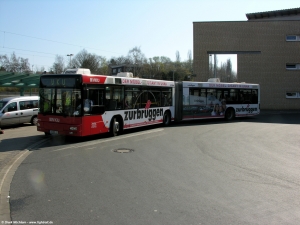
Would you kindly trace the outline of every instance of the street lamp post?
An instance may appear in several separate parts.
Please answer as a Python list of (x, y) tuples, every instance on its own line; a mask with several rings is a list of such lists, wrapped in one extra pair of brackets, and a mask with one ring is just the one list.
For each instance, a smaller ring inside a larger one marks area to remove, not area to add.
[(73, 54), (67, 54), (69, 55), (66, 55), (70, 57), (70, 67), (72, 67), (71, 63), (71, 56), (72, 58)]
[(32, 72), (33, 74), (33, 69), (34, 65), (32, 65)]

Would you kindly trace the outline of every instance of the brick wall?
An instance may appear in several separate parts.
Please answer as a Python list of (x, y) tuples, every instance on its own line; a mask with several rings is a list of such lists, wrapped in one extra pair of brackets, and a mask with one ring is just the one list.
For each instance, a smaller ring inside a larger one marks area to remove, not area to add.
[[(300, 98), (296, 99), (286, 99), (286, 91), (296, 91), (300, 92), (300, 70), (296, 71), (290, 71), (286, 70), (286, 63), (300, 63), (300, 42), (286, 42), (286, 35), (300, 35), (300, 20), (297, 21), (246, 21), (224, 22), (194, 22), (193, 28), (194, 50), (194, 72), (197, 76), (195, 80), (202, 81), (206, 81), (209, 77), (209, 56), (207, 52), (212, 51), (233, 52), (231, 51), (243, 52), (243, 54), (238, 54), (237, 59), (237, 76), (239, 82), (258, 83), (261, 85), (261, 109), (300, 109)], [(244, 54), (244, 52), (252, 52), (257, 50), (261, 54)]]

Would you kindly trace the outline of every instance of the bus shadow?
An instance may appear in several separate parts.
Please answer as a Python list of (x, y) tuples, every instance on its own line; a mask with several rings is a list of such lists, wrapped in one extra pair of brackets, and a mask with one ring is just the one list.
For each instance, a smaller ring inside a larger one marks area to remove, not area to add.
[(33, 136), (35, 135), (31, 136), (23, 137), (13, 137), (4, 139), (0, 139), (0, 153), (14, 151), (22, 151), (25, 149), (29, 149), (29, 146), (33, 146), (37, 144), (39, 142), (43, 140), (44, 140), (44, 136), (42, 135)]
[[(153, 129), (162, 128), (169, 129), (167, 128), (177, 127), (196, 126), (218, 124), (222, 124), (247, 123), (266, 123), (289, 124), (300, 124), (300, 116), (296, 113), (290, 114), (262, 114), (257, 116), (251, 117), (240, 117), (230, 121), (226, 121), (225, 119), (216, 118), (201, 120), (202, 119), (194, 120), (176, 122), (172, 122), (169, 126), (164, 126), (160, 124), (158, 125), (154, 125), (136, 128), (125, 130), (121, 135), (133, 134)], [(55, 136), (50, 136), (48, 144), (51, 146), (66, 145), (87, 142), (96, 140), (100, 139), (104, 139), (113, 138), (108, 134), (98, 134), (100, 135), (95, 135), (84, 137), (77, 137), (59, 136), (61, 135)]]
[[(199, 120), (187, 121), (173, 122), (168, 126), (164, 126), (161, 124), (147, 126), (141, 127), (125, 130), (119, 135), (125, 135), (137, 133), (154, 129), (162, 128), (166, 129), (174, 127), (189, 126), (195, 126), (211, 124), (216, 124), (229, 123), (229, 122), (223, 119), (211, 119), (207, 120)], [(82, 143), (96, 140), (101, 139), (103, 140), (113, 138), (110, 134), (99, 134), (97, 135), (93, 135), (84, 137), (80, 137), (62, 136), (61, 135), (49, 136), (49, 140), (48, 144), (53, 147), (53, 146), (74, 144), (78, 143)], [(230, 123), (239, 122), (239, 119), (234, 119), (236, 120), (230, 121)]]
[(272, 114), (263, 114), (255, 116), (247, 117), (239, 117), (234, 119), (230, 121), (226, 121), (225, 119), (210, 119), (200, 120), (202, 119), (197, 120), (187, 121), (182, 121), (175, 123), (174, 122), (171, 126), (175, 127), (186, 126), (197, 126), (201, 125), (218, 124), (239, 123), (243, 122), (250, 123), (263, 123), (284, 124), (288, 124), (295, 125), (300, 124), (300, 113), (284, 113), (282, 114), (276, 113)]
[(17, 129), (23, 127), (32, 127), (34, 126), (30, 123), (25, 123), (23, 124), (18, 124), (12, 125), (1, 127), (1, 130), (12, 129)]
[[(50, 140), (46, 143), (48, 147), (61, 146), (79, 143), (81, 143), (98, 140), (100, 139), (103, 140), (113, 138), (110, 134), (106, 133), (107, 134), (100, 134), (83, 137), (61, 136), (63, 135), (50, 135), (46, 137)], [(154, 125), (136, 128), (125, 130), (119, 135), (125, 135), (137, 133), (153, 129), (165, 127), (160, 124), (156, 125)], [(173, 125), (174, 124), (170, 125), (173, 126)]]

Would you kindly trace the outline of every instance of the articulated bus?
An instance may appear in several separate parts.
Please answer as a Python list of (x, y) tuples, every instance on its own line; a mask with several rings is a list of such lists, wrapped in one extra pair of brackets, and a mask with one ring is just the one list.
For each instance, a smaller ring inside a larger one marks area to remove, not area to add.
[(40, 110), (38, 116), (37, 130), (43, 132), (47, 135), (52, 134), (57, 134), (69, 136), (85, 136), (110, 132), (113, 137), (127, 129), (161, 123), (167, 126), (173, 121), (215, 118), (224, 118), (231, 121), (234, 117), (251, 116), (259, 114), (260, 90), (258, 84), (184, 81), (179, 82), (160, 80), (133, 78), (131, 73), (120, 73), (116, 76), (93, 75), (88, 72), (79, 69), (56, 75), (42, 75), (40, 79)]

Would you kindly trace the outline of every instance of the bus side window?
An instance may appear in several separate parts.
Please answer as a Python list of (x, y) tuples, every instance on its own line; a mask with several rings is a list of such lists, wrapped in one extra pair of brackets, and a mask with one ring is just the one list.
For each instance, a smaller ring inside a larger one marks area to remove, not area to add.
[(238, 89), (230, 89), (230, 92), (228, 97), (229, 101), (227, 102), (234, 104), (238, 103)]
[(251, 95), (250, 100), (252, 104), (257, 104), (258, 102), (257, 90), (252, 90), (252, 91)]

